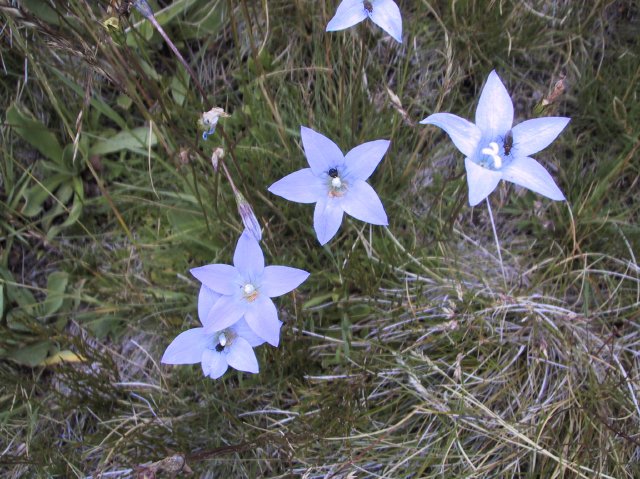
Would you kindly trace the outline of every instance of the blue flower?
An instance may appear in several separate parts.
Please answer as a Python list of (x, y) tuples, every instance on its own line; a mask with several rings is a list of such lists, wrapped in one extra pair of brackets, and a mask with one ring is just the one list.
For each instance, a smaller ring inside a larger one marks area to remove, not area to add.
[(389, 140), (378, 140), (365, 143), (354, 148), (345, 156), (336, 144), (326, 137), (306, 127), (301, 127), (301, 135), (305, 153), (310, 167), (295, 172), (281, 179), (269, 187), (269, 191), (291, 201), (303, 203), (316, 203), (314, 215), (314, 226), (319, 242), (324, 245), (335, 235), (340, 226), (344, 212), (360, 220), (377, 225), (388, 225), (388, 220), (384, 208), (377, 194), (365, 180), (372, 174), (386, 152), (390, 144)]
[(282, 266), (265, 266), (263, 253), (257, 241), (249, 231), (245, 230), (239, 239), (233, 258), (234, 265), (216, 264), (208, 265), (192, 269), (191, 273), (207, 287), (220, 296), (207, 314), (207, 318), (204, 322), (204, 333), (209, 334), (229, 328), (244, 318), (250, 329), (258, 336), (273, 346), (277, 346), (279, 342), (279, 333), (282, 323), (278, 318), (278, 313), (274, 304), (270, 298), (280, 296), (294, 289), (308, 278), (309, 273), (299, 269)]
[[(205, 333), (205, 328), (199, 327), (188, 330), (177, 336), (167, 348), (161, 360), (162, 363), (175, 365), (201, 363), (204, 375), (216, 379), (222, 376), (229, 366), (239, 370), (254, 373), (259, 372), (259, 366), (253, 348), (262, 344), (263, 340), (253, 333), (244, 320), (240, 320), (226, 330), (209, 333)], [(221, 296), (202, 285), (198, 301), (198, 313), (202, 323), (206, 325), (208, 314), (215, 303)]]
[(437, 113), (429, 116), (419, 123), (436, 125), (445, 130), (455, 145), (465, 156), (465, 165), (469, 190), (469, 204), (475, 206), (487, 197), (496, 187), (501, 179), (518, 184), (553, 200), (564, 201), (565, 197), (545, 168), (535, 160), (529, 156), (547, 147), (560, 133), (571, 119), (563, 117), (547, 117), (528, 120), (513, 126), (513, 104), (507, 91), (497, 74), (492, 70), (481, 93), (476, 111), (475, 124), (450, 113)]
[(327, 26), (326, 31), (336, 31), (345, 29), (369, 18), (400, 43), (402, 43), (402, 20), (399, 8), (393, 0), (343, 0), (339, 6), (334, 17), (332, 18)]

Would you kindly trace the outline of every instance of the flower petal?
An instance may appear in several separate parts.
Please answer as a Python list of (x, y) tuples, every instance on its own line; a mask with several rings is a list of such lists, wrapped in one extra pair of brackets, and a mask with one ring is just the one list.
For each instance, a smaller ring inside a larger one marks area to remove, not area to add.
[(473, 156), (476, 150), (482, 135), (480, 130), (477, 126), (465, 119), (449, 113), (435, 113), (420, 121), (421, 124), (431, 124), (442, 128), (449, 136), (456, 147), (467, 157)]
[(565, 200), (565, 197), (548, 172), (541, 164), (532, 158), (528, 157), (518, 157), (502, 169), (503, 179), (510, 181), (556, 201)]
[(223, 296), (214, 304), (209, 313), (205, 324), (205, 333), (211, 333), (224, 330), (238, 321), (245, 313), (248, 303), (243, 299), (233, 296)]
[(392, 0), (378, 0), (373, 3), (373, 10), (369, 15), (372, 21), (378, 25), (396, 40), (400, 43), (402, 43), (402, 20), (400, 11), (396, 3)]
[(265, 294), (269, 297), (276, 297), (288, 293), (297, 287), (309, 277), (310, 273), (300, 269), (283, 266), (272, 265), (265, 268), (261, 283), (261, 292)]
[(561, 117), (545, 117), (525, 121), (513, 127), (512, 131), (514, 140), (514, 155), (525, 157), (538, 152), (547, 147), (556, 138), (569, 122), (571, 118)]
[(235, 251), (233, 261), (235, 267), (241, 275), (244, 281), (255, 281), (262, 273), (264, 269), (264, 255), (255, 237), (245, 230), (239, 239)]
[(256, 335), (263, 339), (273, 346), (278, 346), (279, 342), (279, 334), (282, 323), (278, 318), (278, 314), (275, 305), (271, 299), (265, 296), (259, 296), (254, 302), (249, 304), (245, 317), (246, 322)]
[(483, 137), (493, 141), (499, 136), (504, 134), (512, 127), (514, 111), (512, 101), (504, 85), (494, 70), (489, 76), (485, 85), (481, 93), (476, 111), (475, 122), (482, 132)]
[(344, 156), (341, 150), (333, 141), (321, 134), (307, 127), (301, 126), (301, 135), (305, 153), (308, 162), (313, 172), (316, 176), (320, 176), (332, 168), (344, 165)]
[(334, 17), (330, 21), (326, 27), (326, 31), (336, 31), (348, 28), (358, 23), (366, 18), (367, 14), (362, 0), (343, 0), (339, 6)]
[(210, 289), (217, 293), (224, 294), (233, 294), (237, 288), (239, 277), (237, 270), (232, 265), (218, 264), (213, 264), (191, 269), (190, 273)]
[(198, 300), (198, 316), (202, 325), (207, 321), (208, 313), (215, 303), (221, 296), (220, 294), (216, 293), (207, 287), (203, 284), (200, 289)]
[(290, 174), (272, 184), (267, 190), (290, 201), (302, 203), (314, 203), (327, 192), (327, 186), (321, 178), (313, 174), (311, 168), (306, 168)]
[(382, 159), (389, 147), (391, 141), (385, 140), (377, 140), (364, 143), (354, 148), (345, 155), (346, 172), (345, 176), (362, 180), (369, 178)]
[(377, 194), (369, 184), (361, 180), (358, 180), (351, 183), (347, 192), (342, 200), (342, 207), (346, 213), (359, 220), (378, 225), (388, 225), (388, 219), (383, 206)]
[(223, 375), (229, 367), (224, 353), (215, 351), (207, 348), (202, 354), (201, 360), (202, 364), (202, 368), (204, 375), (216, 380)]
[(471, 206), (475, 206), (487, 197), (495, 189), (503, 175), (501, 171), (496, 171), (485, 168), (475, 163), (468, 158), (465, 158), (465, 166), (467, 174), (467, 180), (469, 191), (469, 202)]
[(233, 341), (229, 348), (226, 359), (228, 365), (238, 370), (253, 373), (259, 373), (259, 365), (253, 349), (247, 340), (241, 337), (236, 337)]
[(314, 227), (319, 243), (323, 245), (333, 238), (337, 232), (342, 222), (343, 210), (338, 201), (330, 198), (323, 198), (317, 202), (314, 212)]
[(200, 362), (202, 354), (208, 344), (212, 342), (212, 336), (204, 333), (204, 328), (193, 328), (179, 334), (169, 345), (162, 356), (161, 363), (168, 364), (194, 364)]
[(252, 347), (258, 346), (264, 343), (265, 341), (254, 333), (253, 330), (249, 327), (244, 318), (242, 318), (229, 328), (233, 331), (240, 337), (244, 338)]

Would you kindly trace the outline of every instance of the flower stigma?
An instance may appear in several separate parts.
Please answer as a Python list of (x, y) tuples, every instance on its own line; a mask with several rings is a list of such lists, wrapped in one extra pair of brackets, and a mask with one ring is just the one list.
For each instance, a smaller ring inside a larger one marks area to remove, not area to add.
[(257, 298), (258, 294), (258, 292), (254, 285), (250, 283), (248, 283), (243, 286), (243, 291), (244, 297), (247, 301), (252, 302)]
[(218, 343), (215, 347), (216, 352), (220, 352), (224, 351), (225, 347), (228, 343), (227, 337), (226, 336), (224, 332), (218, 336)]
[(502, 158), (498, 155), (499, 149), (499, 145), (495, 142), (489, 142), (489, 147), (481, 150), (482, 154), (490, 156), (493, 160), (493, 167), (496, 169), (500, 169), (502, 166)]
[(336, 168), (332, 168), (326, 173), (330, 176), (329, 186), (329, 190), (328, 195), (331, 197), (339, 197), (343, 196), (346, 189), (346, 183), (340, 178), (338, 170)]

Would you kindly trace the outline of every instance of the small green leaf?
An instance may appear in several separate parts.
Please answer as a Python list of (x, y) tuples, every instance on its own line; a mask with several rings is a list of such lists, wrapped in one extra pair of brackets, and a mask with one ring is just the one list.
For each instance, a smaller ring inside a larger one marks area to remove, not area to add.
[(171, 89), (172, 95), (176, 103), (181, 106), (183, 105), (188, 91), (190, 77), (184, 68), (177, 69), (177, 74), (173, 76), (171, 83)]
[(128, 110), (131, 106), (133, 102), (131, 98), (125, 94), (122, 94), (117, 97), (116, 102), (117, 106), (122, 109), (124, 110)]
[(33, 322), (33, 319), (26, 313), (24, 309), (20, 308), (14, 308), (9, 310), (6, 317), (7, 328), (13, 331), (31, 333), (34, 329), (28, 325)]
[(307, 301), (302, 305), (302, 309), (305, 310), (319, 305), (323, 303), (333, 301), (333, 294), (331, 293), (313, 297)]
[(19, 110), (15, 103), (7, 110), (6, 119), (7, 123), (12, 126), (16, 133), (33, 146), (44, 156), (56, 162), (62, 161), (62, 149), (55, 135), (50, 131), (40, 122), (32, 118), (25, 112)]
[(43, 304), (43, 313), (44, 317), (51, 316), (59, 310), (63, 303), (65, 290), (68, 283), (68, 274), (65, 272), (55, 272), (48, 275), (47, 286), (47, 296)]
[(36, 17), (45, 22), (50, 24), (57, 25), (61, 25), (60, 16), (53, 7), (50, 6), (47, 2), (40, 0), (22, 0), (23, 7)]
[[(93, 145), (90, 151), (90, 155), (103, 155), (125, 150), (146, 154), (149, 144), (149, 127), (145, 126), (126, 131), (122, 131), (107, 139), (99, 142)], [(157, 138), (152, 131), (150, 141), (152, 147), (157, 144)]]
[(24, 192), (25, 204), (21, 212), (24, 216), (31, 217), (36, 216), (42, 212), (43, 204), (57, 189), (64, 181), (68, 179), (68, 175), (62, 174), (56, 174), (45, 179), (39, 184), (35, 185)]
[(83, 322), (83, 325), (94, 335), (99, 339), (102, 339), (111, 334), (115, 333), (121, 329), (125, 321), (120, 318), (112, 316), (103, 316), (89, 321)]
[(192, 27), (184, 30), (185, 39), (202, 38), (211, 35), (217, 35), (224, 28), (226, 19), (228, 18), (227, 11), (227, 2), (219, 1), (214, 3), (210, 2), (202, 3), (199, 7), (193, 8), (185, 22)]
[(48, 354), (49, 350), (52, 345), (51, 341), (42, 341), (40, 342), (34, 343), (14, 350), (8, 353), (7, 357), (22, 365), (33, 367), (37, 366), (44, 361)]
[(6, 291), (8, 303), (15, 302), (21, 307), (27, 310), (32, 310), (36, 303), (35, 299), (29, 290), (21, 285), (16, 285), (12, 274), (7, 269), (0, 267), (0, 278), (4, 279), (8, 283)]

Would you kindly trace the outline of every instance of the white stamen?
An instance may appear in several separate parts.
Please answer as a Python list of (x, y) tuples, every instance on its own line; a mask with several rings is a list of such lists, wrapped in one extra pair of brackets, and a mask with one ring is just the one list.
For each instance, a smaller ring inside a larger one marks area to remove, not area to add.
[(482, 154), (487, 155), (492, 157), (494, 163), (494, 167), (497, 169), (501, 168), (502, 164), (502, 158), (498, 155), (499, 149), (499, 145), (495, 142), (489, 142), (489, 148), (484, 148), (481, 150)]
[(227, 339), (224, 333), (221, 333), (218, 338), (218, 342), (223, 348), (227, 343)]
[(342, 185), (341, 179), (338, 177), (334, 177), (336, 178), (332, 178), (331, 183), (332, 187), (337, 189), (341, 187)]
[(250, 283), (248, 283), (243, 287), (243, 291), (245, 295), (249, 296), (255, 292), (255, 287)]

